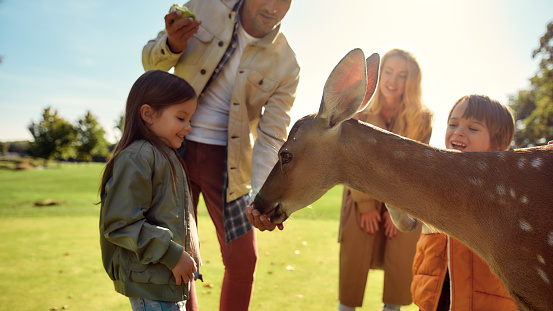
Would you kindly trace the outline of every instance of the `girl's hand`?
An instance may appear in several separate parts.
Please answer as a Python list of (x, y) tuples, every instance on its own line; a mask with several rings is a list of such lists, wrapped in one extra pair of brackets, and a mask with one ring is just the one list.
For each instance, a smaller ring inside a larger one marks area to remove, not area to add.
[(398, 230), (394, 223), (393, 222), (390, 215), (388, 211), (385, 211), (383, 215), (384, 216), (384, 220), (385, 234), (388, 238), (389, 239), (391, 239), (398, 235)]
[(375, 209), (366, 213), (361, 213), (360, 225), (361, 229), (367, 232), (367, 234), (374, 235), (377, 230), (378, 232), (379, 228), (379, 223), (381, 220), (381, 218), (378, 210)]
[(187, 252), (183, 252), (176, 265), (172, 270), (173, 275), (175, 278), (177, 286), (183, 283), (187, 283), (194, 279), (194, 275), (197, 269), (196, 264), (194, 260)]

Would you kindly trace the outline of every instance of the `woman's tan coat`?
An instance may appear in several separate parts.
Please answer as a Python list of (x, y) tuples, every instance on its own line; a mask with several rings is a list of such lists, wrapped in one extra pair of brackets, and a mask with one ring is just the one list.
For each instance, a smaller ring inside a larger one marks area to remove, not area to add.
[[(383, 302), (388, 304), (401, 305), (409, 305), (412, 301), (410, 290), (410, 286), (412, 279), (412, 264), (415, 253), (416, 244), (421, 232), (420, 226), (415, 230), (407, 233), (399, 232), (397, 236), (392, 239), (387, 239), (384, 234), (384, 220), (383, 215), (386, 210), (384, 202), (379, 202), (365, 194), (345, 186), (343, 197), (339, 234), (340, 252), (339, 299), (343, 305), (359, 307), (362, 305), (368, 273), (370, 269), (381, 269), (385, 270), (383, 296)], [(379, 115), (370, 115), (368, 109), (357, 114), (354, 118), (374, 125), (398, 134), (401, 127), (401, 120), (393, 121), (388, 128)], [(370, 235), (360, 228), (361, 214), (377, 209), (383, 220), (379, 225), (379, 229), (375, 235)], [(432, 129), (431, 120), (432, 116), (430, 111), (426, 111), (423, 116), (424, 130), (415, 137), (408, 137), (425, 143), (429, 142)]]

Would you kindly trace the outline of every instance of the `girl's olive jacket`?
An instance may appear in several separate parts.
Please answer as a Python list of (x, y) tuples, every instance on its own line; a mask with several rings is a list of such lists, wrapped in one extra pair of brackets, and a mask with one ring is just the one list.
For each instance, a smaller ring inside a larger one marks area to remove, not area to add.
[[(195, 219), (184, 169), (173, 150), (165, 148), (176, 171), (177, 182), (174, 188), (169, 162), (156, 147), (145, 141), (136, 141), (118, 154), (115, 160), (111, 176), (103, 186), (100, 221), (100, 241), (104, 268), (114, 283), (115, 290), (126, 296), (165, 301), (180, 301), (188, 299), (188, 289), (187, 284), (176, 285), (172, 270), (185, 250), (194, 258), (199, 267), (200, 263)], [(184, 211), (190, 211), (188, 217)], [(187, 239), (187, 229), (190, 234)]]

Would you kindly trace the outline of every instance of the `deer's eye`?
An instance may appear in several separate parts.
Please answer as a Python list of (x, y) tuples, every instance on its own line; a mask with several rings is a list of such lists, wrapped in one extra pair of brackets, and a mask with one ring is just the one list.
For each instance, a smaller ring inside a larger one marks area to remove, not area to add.
[(280, 157), (281, 161), (282, 164), (286, 164), (290, 162), (292, 159), (292, 155), (289, 153), (284, 151), (280, 153)]

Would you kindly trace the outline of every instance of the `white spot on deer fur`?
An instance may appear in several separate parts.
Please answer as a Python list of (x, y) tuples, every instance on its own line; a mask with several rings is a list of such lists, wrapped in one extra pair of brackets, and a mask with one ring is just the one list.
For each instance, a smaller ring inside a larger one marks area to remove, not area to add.
[(528, 202), (528, 198), (526, 196), (522, 196), (520, 199), (520, 202), (524, 204), (527, 204)]
[(537, 257), (538, 261), (542, 264), (545, 264), (545, 260), (542, 256), (538, 254)]
[(526, 221), (521, 219), (519, 223), (522, 230), (526, 231), (528, 232), (532, 230), (532, 228), (530, 224)]
[(404, 151), (400, 150), (395, 150), (394, 152), (394, 156), (397, 158), (403, 158), (407, 155), (406, 154)]
[(424, 149), (424, 154), (427, 156), (431, 156), (433, 155), (433, 151), (430, 149), (426, 149), (425, 151)]
[(529, 251), (527, 247), (523, 246), (521, 246), (521, 252), (524, 253)]
[(515, 198), (516, 196), (516, 194), (513, 188), (510, 189), (510, 194), (512, 198)]
[(501, 160), (505, 160), (505, 154), (503, 152), (499, 152), (498, 154), (497, 152), (497, 157)]
[(532, 167), (537, 168), (539, 168), (542, 164), (542, 159), (540, 158), (536, 158), (531, 161), (531, 163)]
[(542, 269), (538, 268), (536, 268), (536, 269), (538, 273), (538, 274), (546, 284), (549, 284), (550, 283), (549, 279), (546, 274)]
[(377, 142), (377, 140), (372, 136), (367, 136), (366, 138), (369, 143), (376, 144)]
[(478, 160), (476, 163), (477, 168), (481, 170), (485, 170), (487, 167), (487, 166), (486, 162), (482, 160)]
[(523, 169), (525, 165), (527, 160), (524, 158), (522, 157), (518, 159), (517, 166), (521, 169)]
[(549, 245), (553, 246), (553, 232), (550, 232), (548, 236), (548, 241)]
[(504, 185), (500, 184), (496, 186), (498, 194), (501, 196), (503, 196), (507, 193), (506, 192)]
[(469, 179), (470, 183), (476, 186), (481, 186), (482, 184), (482, 179), (480, 178), (474, 177), (470, 177)]

